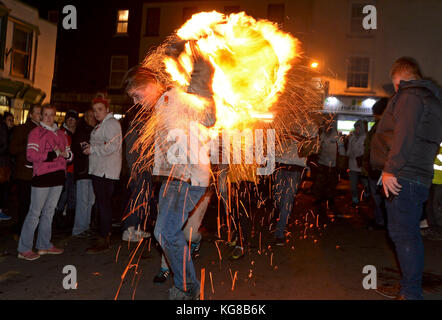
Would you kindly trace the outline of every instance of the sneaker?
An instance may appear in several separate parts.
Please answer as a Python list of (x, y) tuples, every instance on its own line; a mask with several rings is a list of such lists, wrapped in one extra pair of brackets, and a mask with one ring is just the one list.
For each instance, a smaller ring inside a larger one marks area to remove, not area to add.
[(169, 298), (169, 300), (199, 300), (200, 298), (200, 294), (199, 292), (195, 293), (186, 293), (182, 291), (174, 286), (168, 290)]
[(80, 233), (75, 235), (73, 234), (72, 236), (75, 238), (79, 238), (83, 239), (88, 238), (92, 236), (92, 232), (89, 230), (85, 230), (87, 231), (84, 231)]
[(146, 231), (140, 230), (136, 230), (135, 232), (135, 236), (142, 238), (149, 238), (151, 237), (151, 233)]
[(7, 221), (12, 219), (11, 217), (4, 213), (5, 212), (0, 211), (0, 221)]
[(61, 254), (65, 251), (63, 249), (57, 248), (54, 245), (52, 248), (44, 250), (38, 250), (38, 255), (47, 255), (45, 254), (57, 255)]
[(378, 224), (374, 222), (371, 222), (368, 227), (368, 230), (373, 231), (377, 231), (386, 230), (385, 225)]
[(235, 260), (239, 259), (245, 255), (245, 251), (243, 247), (239, 246), (236, 246), (231, 255), (231, 257), (234, 261)]
[(284, 246), (286, 242), (286, 239), (284, 237), (280, 238), (279, 237), (275, 237), (274, 242), (275, 245), (278, 246)]
[(98, 254), (109, 251), (110, 249), (110, 238), (109, 236), (105, 238), (101, 237), (96, 241), (94, 245), (86, 250), (86, 254)]
[(151, 234), (149, 232), (145, 232), (141, 230), (135, 230), (134, 227), (130, 227), (124, 231), (122, 236), (122, 240), (124, 241), (137, 242), (141, 241), (143, 238), (147, 238), (151, 237)]
[(20, 259), (29, 260), (27, 261), (32, 261), (40, 258), (40, 255), (32, 251), (28, 251), (26, 252), (18, 253), (18, 258)]
[(400, 285), (398, 284), (394, 285), (386, 286), (378, 286), (376, 290), (375, 288), (375, 292), (383, 296), (384, 297), (391, 299), (396, 299), (399, 295), (400, 289)]
[(192, 242), (191, 245), (191, 254), (193, 258), (197, 258), (198, 257), (200, 253), (200, 249), (201, 241), (197, 241), (199, 242)]
[(420, 228), (423, 229), (427, 228), (429, 227), (427, 219), (423, 219), (425, 220), (420, 221)]
[(158, 274), (154, 277), (153, 282), (156, 283), (163, 283), (168, 279), (170, 275), (170, 270), (168, 269), (164, 269), (162, 267)]

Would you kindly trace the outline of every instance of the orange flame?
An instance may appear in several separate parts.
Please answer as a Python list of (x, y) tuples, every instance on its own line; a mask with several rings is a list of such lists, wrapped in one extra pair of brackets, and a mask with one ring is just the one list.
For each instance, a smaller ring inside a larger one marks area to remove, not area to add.
[[(286, 75), (294, 60), (299, 54), (297, 48), (299, 44), (297, 40), (290, 35), (279, 30), (276, 24), (263, 20), (257, 21), (243, 12), (226, 16), (215, 11), (195, 14), (177, 32), (178, 37), (187, 42), (183, 51), (176, 60), (169, 57), (164, 60), (166, 70), (177, 87), (186, 88), (190, 82), (190, 76), (193, 69), (192, 60), (192, 54), (195, 50), (213, 65), (214, 70), (212, 88), (217, 109), (217, 122), (214, 129), (248, 126), (261, 119), (271, 120), (272, 116), (269, 110), (283, 90), (286, 83)], [(188, 42), (192, 41), (192, 49)]]

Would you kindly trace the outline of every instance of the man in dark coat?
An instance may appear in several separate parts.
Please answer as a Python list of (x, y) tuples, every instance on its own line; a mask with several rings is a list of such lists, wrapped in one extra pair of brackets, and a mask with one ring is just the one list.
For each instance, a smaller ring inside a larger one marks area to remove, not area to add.
[(14, 228), (14, 233), (19, 237), (21, 230), (25, 218), (29, 210), (31, 191), (31, 182), (33, 174), (32, 164), (26, 158), (27, 142), (29, 133), (36, 127), (40, 125), (41, 117), (41, 107), (38, 103), (33, 105), (31, 105), (26, 123), (15, 127), (12, 136), (11, 143), (9, 149), (11, 155), (15, 157), (15, 164), (14, 177), (17, 188), (17, 194), (19, 195), (18, 210), (18, 221)]
[[(374, 168), (382, 170), (382, 179), (383, 189), (387, 198), (386, 205), (388, 217), (388, 228), (389, 234), (395, 245), (396, 251), (402, 274), (400, 293), (390, 296), (400, 299), (423, 299), (422, 290), (422, 276), (424, 268), (424, 248), (420, 231), (420, 220), (423, 210), (423, 204), (427, 199), (434, 173), (433, 166), (442, 138), (442, 109), (440, 89), (432, 82), (428, 80), (423, 80), (417, 64), (412, 58), (400, 58), (394, 64), (391, 71), (391, 76), (396, 92), (390, 101), (380, 121), (372, 141), (371, 162)], [(383, 293), (382, 286), (377, 292)]]

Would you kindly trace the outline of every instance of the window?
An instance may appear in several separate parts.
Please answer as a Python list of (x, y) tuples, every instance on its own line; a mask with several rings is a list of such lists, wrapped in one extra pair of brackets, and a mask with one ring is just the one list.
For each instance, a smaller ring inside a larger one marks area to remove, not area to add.
[(351, 57), (348, 64), (347, 81), (347, 88), (368, 88), (369, 76), (370, 59), (365, 57)]
[(11, 71), (11, 75), (29, 78), (30, 72), (31, 57), (32, 47), (33, 31), (24, 27), (20, 25), (15, 24), (14, 27), (12, 50)]
[(127, 34), (128, 32), (129, 12), (129, 10), (118, 10), (117, 29), (117, 34)]
[(160, 12), (161, 14), (160, 8), (147, 8), (146, 21), (146, 25), (145, 36), (159, 36), (160, 20)]
[(111, 60), (110, 86), (112, 88), (120, 88), (122, 87), (122, 83), (125, 75), (128, 70), (128, 56), (113, 56), (112, 55)]
[(198, 12), (198, 8), (196, 7), (185, 7), (183, 10), (183, 23), (190, 19), (192, 16), (194, 14)]
[(224, 9), (224, 14), (228, 15), (234, 13), (238, 13), (240, 10), (240, 6), (225, 6)]
[(365, 16), (365, 14), (363, 14), (363, 8), (367, 5), (372, 3), (370, 2), (363, 2), (361, 3), (353, 3), (351, 4), (350, 13), (350, 23), (349, 30), (352, 35), (371, 34), (373, 34), (373, 30), (365, 30), (362, 23)]
[(284, 4), (269, 4), (268, 7), (268, 19), (271, 21), (278, 23), (280, 27), (283, 27), (284, 23), (285, 12), (285, 8)]

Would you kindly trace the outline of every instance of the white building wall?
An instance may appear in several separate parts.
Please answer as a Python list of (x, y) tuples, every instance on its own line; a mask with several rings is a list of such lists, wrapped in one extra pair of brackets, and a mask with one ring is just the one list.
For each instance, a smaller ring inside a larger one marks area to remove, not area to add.
[(32, 54), (30, 64), (30, 74), (28, 78), (14, 76), (10, 74), (11, 62), (11, 54), (5, 61), (4, 69), (0, 71), (0, 76), (4, 78), (8, 78), (15, 81), (20, 81), (42, 90), (46, 93), (45, 102), (49, 102), (51, 94), (52, 80), (54, 71), (55, 55), (57, 32), (57, 26), (45, 20), (39, 18), (38, 10), (18, 1), (12, 0), (2, 0), (3, 4), (10, 10), (7, 27), (5, 51), (7, 52), (12, 46), (14, 26), (14, 18), (18, 19), (30, 25), (34, 28), (32, 43)]
[(49, 102), (51, 97), (51, 92), (55, 61), (57, 30), (55, 25), (45, 20), (39, 19), (39, 24), (40, 34), (38, 40), (37, 61), (36, 59), (35, 77), (34, 86), (40, 89), (46, 93), (46, 96), (44, 102)]

